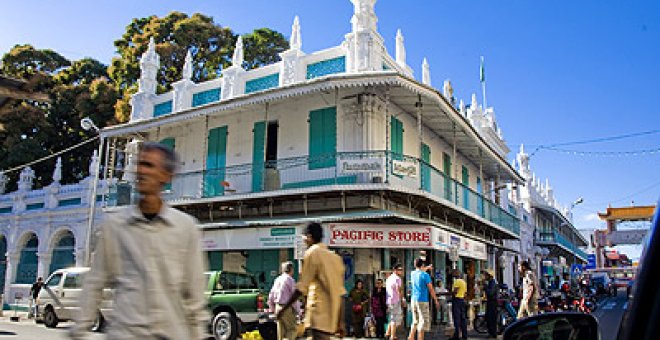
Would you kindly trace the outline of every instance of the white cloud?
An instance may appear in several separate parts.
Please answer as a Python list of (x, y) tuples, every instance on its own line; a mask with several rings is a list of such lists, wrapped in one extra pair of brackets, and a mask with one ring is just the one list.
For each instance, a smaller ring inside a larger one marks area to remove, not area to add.
[(582, 216), (582, 220), (586, 222), (589, 222), (600, 221), (600, 219), (597, 213), (592, 213), (590, 214), (589, 214)]

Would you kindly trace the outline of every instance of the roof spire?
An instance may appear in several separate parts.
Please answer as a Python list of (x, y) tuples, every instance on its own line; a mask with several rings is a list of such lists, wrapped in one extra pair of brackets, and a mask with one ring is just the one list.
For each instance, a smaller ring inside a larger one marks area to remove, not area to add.
[(160, 66), (160, 58), (156, 51), (153, 35), (150, 39), (147, 50), (142, 56), (140, 60), (140, 79), (138, 80), (139, 88), (139, 92), (155, 94), (156, 90), (156, 78), (158, 70)]
[(360, 31), (369, 30), (377, 31), (377, 24), (376, 26), (378, 20), (375, 14), (374, 8), (376, 0), (351, 0), (354, 6), (354, 14), (351, 20), (352, 26), (352, 31), (355, 33)]
[(397, 30), (396, 39), (396, 49), (395, 54), (396, 58), (396, 62), (400, 65), (405, 67), (406, 65), (406, 53), (404, 43), (404, 38), (402, 34), (400, 29)]
[(188, 50), (186, 55), (184, 64), (182, 72), (182, 79), (187, 80), (191, 80), (193, 72), (192, 57), (191, 52), (192, 51)]
[(426, 56), (423, 60), (422, 67), (422, 80), (423, 84), (431, 86), (430, 68)]
[(301, 49), (302, 46), (301, 33), (299, 21), (299, 17), (297, 15), (294, 17), (294, 21), (292, 27), (292, 31), (290, 41), (290, 49)]
[(242, 65), (244, 61), (243, 41), (241, 36), (239, 36), (236, 43), (234, 52), (232, 58), (232, 66), (242, 67)]

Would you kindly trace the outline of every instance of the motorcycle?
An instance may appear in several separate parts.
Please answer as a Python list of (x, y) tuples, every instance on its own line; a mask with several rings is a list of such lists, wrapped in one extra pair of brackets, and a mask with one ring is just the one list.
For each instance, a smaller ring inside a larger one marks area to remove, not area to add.
[[(517, 301), (513, 300), (511, 294), (506, 287), (500, 288), (500, 293), (498, 298), (497, 319), (497, 330), (498, 334), (502, 334), (506, 328), (517, 320)], [(473, 326), (476, 331), (481, 334), (484, 334), (488, 332), (485, 312), (478, 313), (473, 321)]]

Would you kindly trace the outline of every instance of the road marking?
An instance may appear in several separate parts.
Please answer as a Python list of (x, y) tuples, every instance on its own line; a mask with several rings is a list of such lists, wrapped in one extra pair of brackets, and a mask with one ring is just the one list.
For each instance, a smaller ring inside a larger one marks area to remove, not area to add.
[(612, 309), (617, 306), (615, 305), (618, 303), (614, 302), (609, 302), (611, 303), (607, 303), (604, 307), (603, 305), (602, 309), (608, 310)]

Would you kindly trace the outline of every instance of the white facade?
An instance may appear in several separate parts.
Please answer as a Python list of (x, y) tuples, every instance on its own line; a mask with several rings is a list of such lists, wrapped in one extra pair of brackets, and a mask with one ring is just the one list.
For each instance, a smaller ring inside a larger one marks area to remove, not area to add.
[[(61, 185), (61, 162), (58, 158), (51, 185), (38, 190), (32, 190), (33, 171), (28, 167), (22, 170), (17, 191), (9, 193), (0, 193), (0, 241), (5, 248), (6, 258), (0, 270), (4, 275), (4, 303), (13, 303), (17, 293), (22, 294), (23, 298), (22, 302), (26, 304), (30, 285), (40, 276), (46, 278), (57, 266), (84, 266), (85, 252), (85, 243), (88, 227), (93, 177), (88, 177), (76, 184)], [(107, 193), (107, 185), (100, 184), (96, 194), (101, 195)], [(95, 219), (96, 225), (101, 218), (99, 209)], [(31, 246), (37, 244), (36, 249)]]

